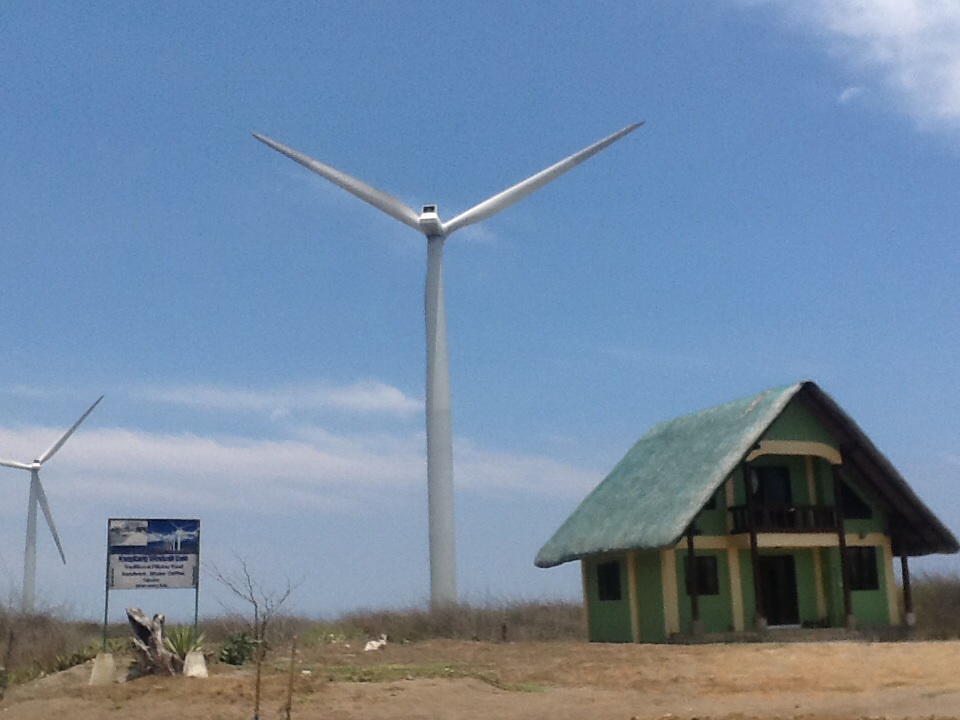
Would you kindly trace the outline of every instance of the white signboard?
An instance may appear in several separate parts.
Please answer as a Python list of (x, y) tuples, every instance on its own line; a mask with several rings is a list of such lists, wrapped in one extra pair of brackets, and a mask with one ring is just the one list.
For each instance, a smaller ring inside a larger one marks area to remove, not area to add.
[(200, 521), (195, 519), (110, 519), (108, 526), (108, 570), (107, 585), (110, 590), (131, 589), (183, 589), (198, 588)]

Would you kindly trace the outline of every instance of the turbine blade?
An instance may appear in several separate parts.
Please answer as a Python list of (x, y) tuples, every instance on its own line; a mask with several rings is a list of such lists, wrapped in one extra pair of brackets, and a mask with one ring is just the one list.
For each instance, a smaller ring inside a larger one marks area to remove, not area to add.
[(0, 459), (0, 466), (4, 466), (14, 468), (27, 470), (31, 470), (33, 466), (21, 462), (3, 459)]
[(83, 414), (63, 435), (59, 440), (37, 459), (37, 464), (42, 464), (53, 456), (86, 418), (102, 400), (104, 396), (102, 394)]
[(255, 138), (272, 148), (299, 163), (367, 203), (405, 224), (420, 232), (419, 215), (411, 208), (395, 197), (383, 192), (364, 182), (260, 134), (252, 133)]
[(642, 121), (629, 126), (597, 142), (475, 206), (455, 217), (443, 225), (444, 235), (448, 236), (457, 230), (488, 218), (514, 204), (591, 157), (642, 125)]
[(37, 495), (39, 503), (64, 565), (66, 563), (65, 555), (58, 535), (43, 487), (39, 477), (39, 473), (35, 471), (34, 480), (36, 481)]

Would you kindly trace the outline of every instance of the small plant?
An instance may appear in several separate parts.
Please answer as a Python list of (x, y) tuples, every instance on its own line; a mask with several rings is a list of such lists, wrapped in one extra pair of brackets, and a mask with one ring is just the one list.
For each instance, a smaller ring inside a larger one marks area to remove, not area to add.
[(164, 638), (164, 644), (169, 651), (179, 658), (180, 662), (183, 663), (188, 653), (193, 652), (202, 651), (205, 639), (202, 633), (197, 634), (193, 626), (179, 626), (169, 629)]
[(97, 646), (92, 644), (71, 653), (67, 653), (56, 656), (53, 666), (53, 670), (59, 672), (84, 663), (94, 658), (97, 654)]
[(248, 633), (244, 632), (229, 634), (224, 640), (218, 657), (220, 662), (236, 666), (242, 665), (252, 657), (256, 643)]
[(106, 643), (105, 652), (113, 654), (122, 654), (130, 650), (132, 643), (130, 638), (122, 637), (112, 637), (107, 639)]

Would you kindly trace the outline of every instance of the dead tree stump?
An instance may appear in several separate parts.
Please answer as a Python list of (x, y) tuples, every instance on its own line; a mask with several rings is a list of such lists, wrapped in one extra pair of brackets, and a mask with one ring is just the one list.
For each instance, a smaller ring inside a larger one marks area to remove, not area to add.
[(165, 646), (163, 635), (163, 628), (166, 617), (162, 614), (155, 614), (151, 620), (138, 608), (127, 608), (126, 612), (133, 631), (133, 644), (138, 654), (139, 674), (176, 675), (175, 657)]

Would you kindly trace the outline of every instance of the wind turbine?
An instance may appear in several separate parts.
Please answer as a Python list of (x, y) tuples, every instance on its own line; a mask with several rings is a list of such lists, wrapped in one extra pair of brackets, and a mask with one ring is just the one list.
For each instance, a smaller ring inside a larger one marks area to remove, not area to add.
[(64, 553), (40, 478), (40, 467), (53, 456), (101, 401), (102, 395), (83, 414), (50, 448), (31, 463), (0, 459), (0, 465), (29, 471), (31, 475), (30, 491), (28, 505), (22, 597), (22, 607), (24, 612), (32, 612), (34, 604), (36, 560), (37, 506), (41, 508), (63, 563), (66, 564)]
[(626, 127), (480, 203), (446, 222), (440, 220), (436, 205), (424, 205), (419, 214), (398, 199), (338, 170), (260, 134), (253, 133), (255, 138), (342, 188), (362, 200), (426, 236), (428, 257), (425, 296), (427, 356), (426, 379), (426, 421), (431, 602), (434, 606), (456, 603), (456, 591), (453, 492), (452, 435), (442, 266), (444, 241), (456, 231), (497, 214), (591, 157), (640, 126), (641, 122)]

